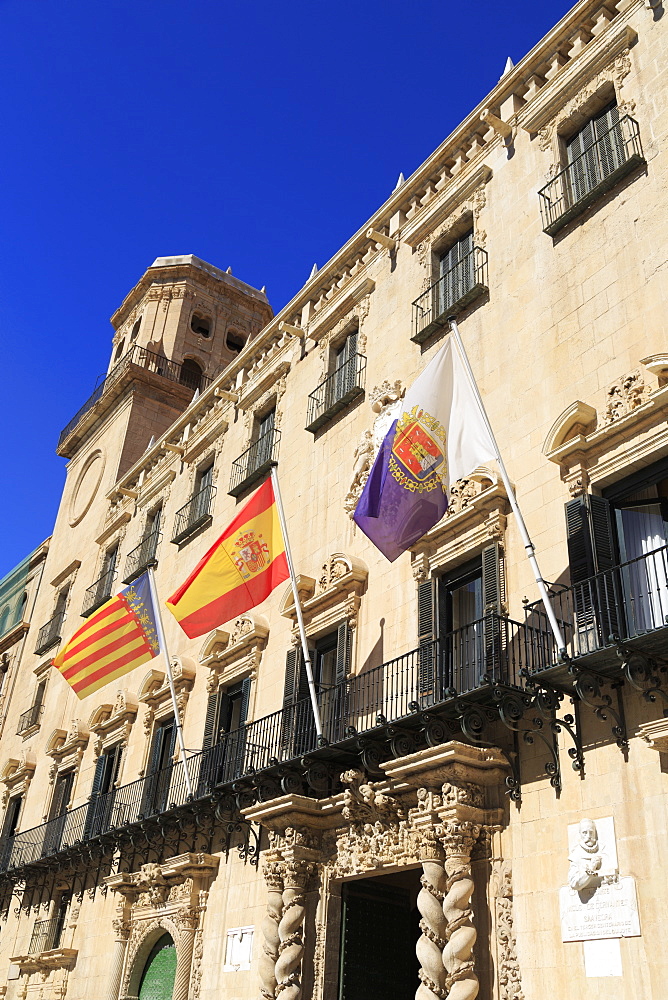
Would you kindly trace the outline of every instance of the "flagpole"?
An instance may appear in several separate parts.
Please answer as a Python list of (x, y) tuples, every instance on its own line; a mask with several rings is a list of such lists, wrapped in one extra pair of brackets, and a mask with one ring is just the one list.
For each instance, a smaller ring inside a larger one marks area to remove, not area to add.
[(514, 492), (480, 393), (454, 317), (448, 317), (453, 338), (463, 363), (473, 392), (479, 407), (480, 412), (495, 449), (497, 462), (511, 508), (515, 516), (524, 547), (538, 587), (552, 633), (560, 654), (566, 655), (566, 648), (564, 638), (549, 597), (546, 582), (542, 576), (535, 554), (535, 550)]
[(155, 612), (156, 627), (160, 648), (164, 655), (174, 714), (175, 723), (181, 759), (183, 763), (187, 793), (190, 797), (194, 795), (190, 776), (182, 726), (177, 702), (170, 657), (164, 633), (160, 604), (159, 604), (153, 568), (149, 566), (147, 572), (151, 596)]
[(279, 519), (285, 545), (285, 550), (293, 593), (296, 612), (312, 708), (314, 716), (317, 736), (322, 738), (322, 728), (310, 656), (308, 648), (298, 588), (290, 547), (285, 517), (275, 464), (271, 469), (271, 478), (274, 489)]

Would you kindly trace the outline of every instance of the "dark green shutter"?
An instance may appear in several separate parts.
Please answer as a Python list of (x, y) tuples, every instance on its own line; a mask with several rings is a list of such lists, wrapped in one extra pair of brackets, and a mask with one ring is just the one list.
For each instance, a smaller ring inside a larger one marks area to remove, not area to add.
[(503, 569), (499, 542), (483, 548), (481, 556), (482, 571), (483, 621), (483, 632), (484, 654), (480, 655), (476, 648), (476, 668), (474, 682), (476, 687), (481, 684), (485, 675), (497, 682), (516, 683), (520, 678), (509, 677), (505, 654), (506, 640), (506, 627), (501, 617), (503, 598)]
[(295, 708), (298, 698), (298, 694), (301, 677), (306, 671), (302, 669), (303, 657), (301, 647), (289, 649), (286, 655), (286, 663), (284, 684), (283, 707), (281, 721), (281, 753), (284, 758), (293, 757), (293, 741), (296, 721)]
[(91, 791), (90, 799), (87, 810), (84, 831), (84, 840), (99, 834), (99, 797), (103, 784), (108, 765), (108, 756), (102, 753), (98, 758), (96, 762)]
[(335, 684), (339, 684), (345, 681), (349, 670), (350, 662), (350, 648), (351, 634), (347, 621), (338, 626), (337, 635)]
[(331, 692), (326, 691), (321, 710), (323, 726), (326, 731), (324, 735), (331, 741), (335, 742), (344, 738), (349, 708), (349, 691), (348, 676), (350, 668), (351, 644), (352, 634), (347, 621), (338, 626), (334, 686)]
[(235, 777), (243, 774), (249, 767), (253, 766), (252, 760), (246, 761), (246, 739), (247, 735), (245, 725), (248, 714), (251, 686), (252, 682), (250, 677), (243, 679), (239, 720), (239, 728), (235, 737)]
[(608, 642), (609, 636), (618, 633), (622, 606), (622, 582), (619, 572), (612, 569), (616, 564), (616, 553), (610, 502), (602, 497), (586, 494), (566, 503), (567, 542), (572, 590), (576, 652), (583, 653)]
[(502, 609), (503, 595), (501, 553), (499, 543), (495, 543), (483, 549), (482, 554), (482, 574), (483, 614), (493, 613), (500, 614)]
[(208, 751), (217, 739), (218, 734), (216, 725), (218, 713), (218, 690), (209, 694), (207, 701), (202, 748), (203, 751)]
[(417, 601), (418, 607), (418, 686), (420, 703), (422, 707), (430, 705), (440, 699), (435, 689), (436, 671), (436, 649), (434, 641), (436, 637), (436, 582), (433, 578), (418, 585)]

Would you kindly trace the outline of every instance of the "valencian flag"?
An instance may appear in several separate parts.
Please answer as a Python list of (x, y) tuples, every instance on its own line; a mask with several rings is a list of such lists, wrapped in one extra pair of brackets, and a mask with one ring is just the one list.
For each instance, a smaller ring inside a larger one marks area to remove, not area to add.
[(84, 698), (98, 689), (156, 656), (160, 651), (155, 624), (155, 611), (151, 597), (148, 578), (145, 572), (133, 583), (126, 587), (100, 607), (73, 636), (54, 658), (53, 663), (80, 698)]
[(199, 637), (261, 603), (277, 585), (289, 578), (288, 563), (271, 479), (267, 479), (242, 508), (220, 537), (204, 556), (187, 579), (167, 601), (166, 605), (190, 639)]
[(398, 418), (392, 424), (381, 445), (353, 516), (359, 527), (389, 560), (393, 561), (439, 521), (447, 509), (449, 485), (468, 475), (482, 463), (497, 457), (494, 443), (487, 429), (456, 346), (450, 337), (407, 392)]

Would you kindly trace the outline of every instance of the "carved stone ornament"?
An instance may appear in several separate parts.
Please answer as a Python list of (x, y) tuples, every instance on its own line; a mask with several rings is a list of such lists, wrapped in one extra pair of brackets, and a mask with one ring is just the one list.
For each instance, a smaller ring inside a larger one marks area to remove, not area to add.
[(138, 698), (126, 689), (119, 689), (116, 694), (116, 698), (113, 704), (105, 703), (97, 707), (90, 716), (88, 724), (90, 731), (96, 735), (95, 751), (98, 756), (105, 746), (119, 742), (124, 746), (127, 744), (132, 726), (136, 718), (138, 710)]
[[(341, 552), (331, 554), (324, 564), (317, 580), (301, 577), (299, 589), (303, 616), (307, 635), (318, 634), (335, 627), (343, 621), (347, 621), (350, 628), (355, 628), (359, 609), (368, 576), (368, 569), (362, 560)], [(279, 605), (280, 614), (293, 620), (293, 639), (298, 636), (293, 588), (287, 587)]]
[(520, 969), (516, 949), (516, 937), (514, 928), (512, 870), (510, 861), (495, 859), (492, 864), (491, 887), (491, 894), (494, 899), (499, 993), (499, 1000), (524, 1000)]
[(417, 246), (417, 255), (420, 265), (428, 270), (423, 282), (423, 291), (432, 283), (433, 277), (431, 272), (432, 256), (442, 246), (446, 246), (449, 240), (462, 231), (464, 224), (469, 228), (473, 224), (475, 244), (484, 248), (486, 240), (486, 234), (478, 225), (480, 215), (486, 204), (486, 185), (483, 181), (471, 194), (469, 198), (459, 204), (436, 229), (423, 239)]
[[(152, 667), (144, 678), (139, 691), (138, 700), (148, 706), (148, 711), (144, 719), (144, 731), (149, 736), (155, 721), (169, 715), (172, 710), (171, 693), (167, 676), (165, 672)], [(195, 663), (188, 657), (172, 657), (172, 671), (178, 709), (183, 723), (184, 716), (190, 693), (194, 684), (196, 673)]]
[(398, 413), (405, 390), (399, 379), (392, 383), (386, 381), (375, 387), (369, 395), (372, 410), (376, 415), (371, 429), (363, 432), (353, 456), (353, 467), (351, 484), (344, 501), (344, 508), (351, 518), (361, 494), (378, 451), (387, 432)]
[(207, 635), (199, 654), (199, 662), (208, 667), (210, 672), (207, 682), (209, 693), (216, 690), (222, 679), (229, 683), (245, 675), (255, 679), (269, 635), (269, 622), (263, 615), (249, 613), (241, 616), (235, 620), (229, 630), (216, 629)]
[(20, 795), (25, 797), (36, 768), (36, 758), (34, 753), (28, 750), (19, 752), (17, 756), (8, 758), (0, 773), (0, 780), (5, 787), (2, 796), (2, 807), (6, 807), (8, 801), (11, 796)]
[(617, 380), (607, 389), (607, 401), (604, 420), (606, 424), (610, 424), (643, 405), (649, 395), (650, 387), (646, 384), (641, 371), (637, 369)]

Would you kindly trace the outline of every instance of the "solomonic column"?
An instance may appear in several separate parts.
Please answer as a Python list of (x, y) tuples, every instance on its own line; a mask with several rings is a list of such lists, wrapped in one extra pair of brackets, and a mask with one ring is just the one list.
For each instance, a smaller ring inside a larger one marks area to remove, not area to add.
[(278, 959), (280, 941), (279, 926), (283, 910), (283, 891), (284, 887), (283, 872), (283, 865), (279, 862), (273, 862), (264, 864), (263, 873), (268, 889), (267, 910), (262, 925), (263, 940), (262, 951), (259, 962), (259, 971), (261, 983), (260, 993), (263, 1000), (273, 1000), (276, 994), (277, 981), (276, 976), (276, 963)]
[(446, 893), (442, 906), (446, 924), (445, 938), (447, 942), (443, 950), (442, 959), (446, 974), (445, 986), (449, 1000), (474, 1000), (479, 990), (478, 979), (474, 970), (473, 949), (477, 935), (472, 920), (473, 915), (470, 905), (474, 884), (471, 874), (471, 853), (480, 833), (481, 825), (468, 821), (459, 822), (455, 820), (444, 825), (438, 833), (445, 850)]
[(282, 895), (283, 909), (278, 927), (279, 939), (279, 955), (276, 963), (275, 972), (277, 982), (275, 996), (285, 1000), (299, 1000), (302, 994), (301, 979), (301, 965), (304, 952), (303, 926), (305, 913), (305, 892), (308, 882), (314, 873), (316, 866), (310, 862), (298, 860), (284, 861), (284, 887)]
[(416, 952), (420, 965), (419, 977), (420, 983), (416, 993), (416, 1000), (445, 1000), (447, 993), (445, 988), (446, 974), (442, 957), (446, 944), (447, 923), (443, 908), (446, 886), (446, 877), (443, 860), (439, 857), (440, 851), (436, 845), (423, 849), (421, 888), (416, 902), (421, 916), (420, 925), (421, 935), (416, 946)]

